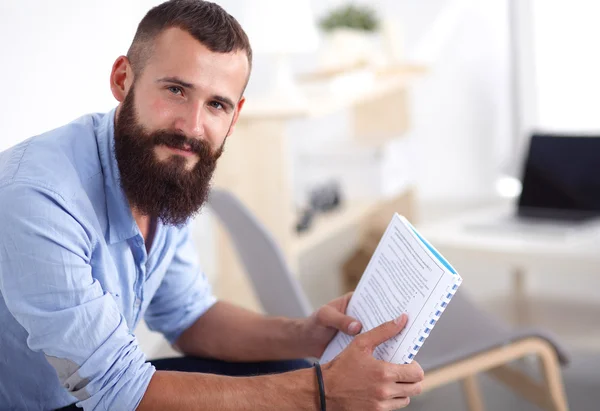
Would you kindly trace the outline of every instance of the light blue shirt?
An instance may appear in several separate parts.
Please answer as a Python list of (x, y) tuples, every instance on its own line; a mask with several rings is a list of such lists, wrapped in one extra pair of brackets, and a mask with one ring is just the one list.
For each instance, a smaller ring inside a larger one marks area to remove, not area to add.
[(177, 228), (159, 224), (149, 253), (119, 183), (119, 172), (114, 154), (114, 110), (106, 114), (87, 115), (63, 127), (32, 138), (0, 154), (0, 409), (49, 410), (76, 402), (86, 410), (134, 410), (139, 403), (155, 370), (146, 360), (133, 331), (143, 315), (150, 329), (162, 332), (171, 343), (216, 301), (207, 280), (199, 268), (189, 226)]

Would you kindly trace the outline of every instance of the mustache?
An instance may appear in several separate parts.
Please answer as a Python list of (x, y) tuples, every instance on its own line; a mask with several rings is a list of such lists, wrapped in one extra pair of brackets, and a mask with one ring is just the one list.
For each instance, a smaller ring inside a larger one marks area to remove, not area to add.
[(211, 156), (213, 153), (210, 144), (204, 140), (193, 138), (189, 138), (184, 135), (166, 131), (159, 131), (153, 136), (152, 143), (155, 145), (165, 145), (174, 148), (184, 150), (189, 150), (201, 157)]

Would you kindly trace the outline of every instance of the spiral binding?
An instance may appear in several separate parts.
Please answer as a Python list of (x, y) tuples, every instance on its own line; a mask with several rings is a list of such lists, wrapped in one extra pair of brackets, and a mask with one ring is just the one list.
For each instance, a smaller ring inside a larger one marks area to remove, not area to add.
[(424, 343), (424, 342), (429, 335), (431, 331), (443, 312), (444, 312), (450, 301), (455, 294), (462, 281), (462, 280), (459, 276), (457, 280), (452, 286), (447, 288), (445, 294), (440, 301), (435, 307), (435, 311), (430, 314), (430, 316), (423, 325), (423, 331), (413, 343), (413, 347), (409, 351), (408, 356), (405, 356), (405, 364), (412, 360)]

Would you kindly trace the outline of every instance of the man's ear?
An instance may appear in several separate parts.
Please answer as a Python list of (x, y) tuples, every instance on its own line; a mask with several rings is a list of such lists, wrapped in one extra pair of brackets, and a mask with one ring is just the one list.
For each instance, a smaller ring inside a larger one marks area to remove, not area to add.
[(112, 93), (116, 100), (120, 102), (123, 102), (130, 88), (133, 83), (134, 77), (133, 71), (130, 62), (126, 56), (119, 56), (113, 65), (110, 78), (110, 85)]
[(231, 125), (227, 134), (227, 138), (228, 137), (232, 134), (234, 130), (239, 117), (239, 115), (244, 105), (245, 101), (245, 97), (242, 97), (237, 104), (233, 119)]

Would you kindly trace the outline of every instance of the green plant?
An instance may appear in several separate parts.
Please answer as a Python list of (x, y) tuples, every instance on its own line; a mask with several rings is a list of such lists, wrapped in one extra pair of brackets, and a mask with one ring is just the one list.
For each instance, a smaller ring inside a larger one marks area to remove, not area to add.
[(319, 22), (321, 29), (327, 32), (339, 27), (368, 31), (376, 31), (379, 25), (379, 21), (375, 12), (373, 9), (367, 6), (360, 6), (352, 4), (347, 4), (334, 9), (324, 16)]

